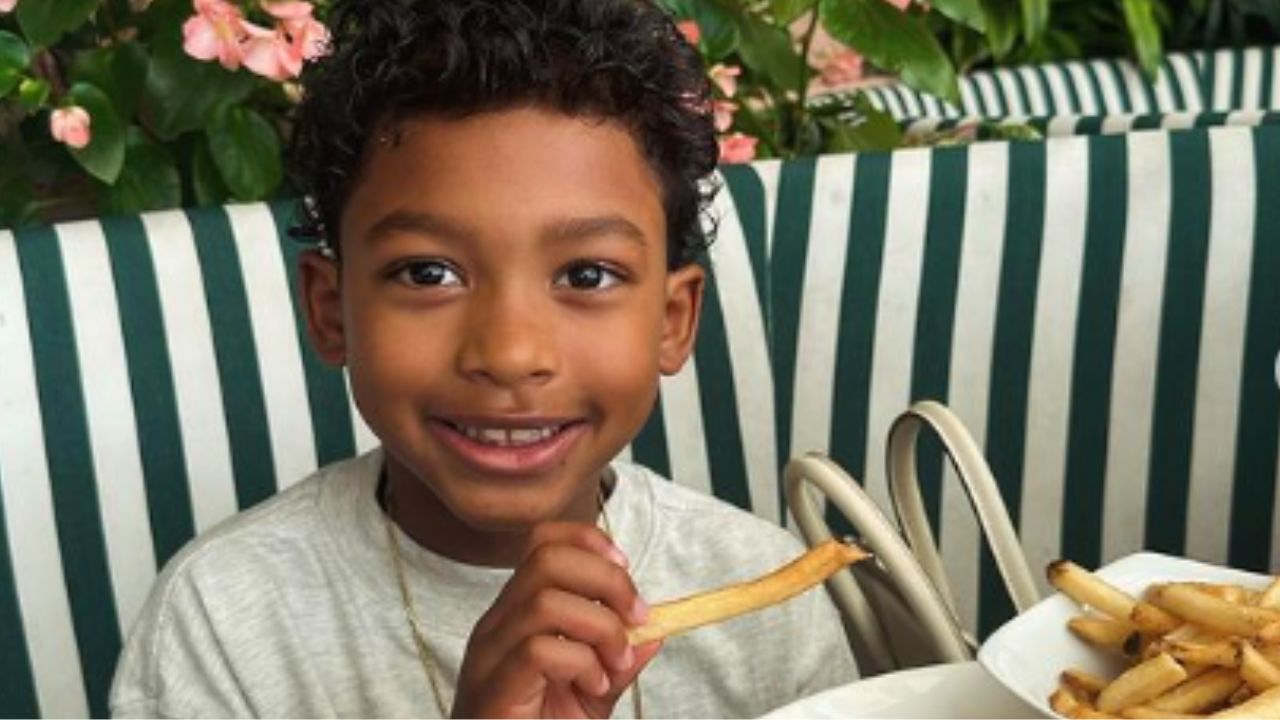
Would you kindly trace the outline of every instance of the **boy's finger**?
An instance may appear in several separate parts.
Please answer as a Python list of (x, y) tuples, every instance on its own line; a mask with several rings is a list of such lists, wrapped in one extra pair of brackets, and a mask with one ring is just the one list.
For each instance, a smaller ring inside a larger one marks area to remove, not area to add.
[(628, 626), (640, 625), (647, 619), (648, 607), (640, 597), (629, 574), (625, 570), (593, 553), (575, 546), (560, 544), (545, 544), (532, 553), (518, 568), (495, 602), (495, 608), (500, 616), (528, 612), (525, 605), (545, 588), (557, 588), (586, 599), (599, 602), (611, 609)]
[(591, 647), (605, 666), (615, 671), (624, 671), (633, 668), (635, 655), (627, 637), (624, 627), (615, 613), (599, 604), (556, 588), (550, 588), (539, 592), (528, 604), (528, 612), (496, 631), (492, 641), (499, 647), (514, 647), (524, 639), (536, 635), (557, 636)]
[(547, 635), (539, 635), (525, 639), (495, 670), (486, 691), (499, 706), (511, 706), (526, 702), (539, 702), (553, 684), (572, 685), (588, 697), (602, 697), (610, 691), (610, 676), (600, 664), (594, 651), (589, 647), (580, 643)]
[(540, 524), (532, 531), (525, 559), (526, 561), (541, 548), (548, 545), (561, 544), (571, 545), (604, 557), (620, 567), (626, 568), (630, 565), (627, 557), (613, 542), (609, 536), (597, 527), (581, 523), (563, 522), (549, 522)]

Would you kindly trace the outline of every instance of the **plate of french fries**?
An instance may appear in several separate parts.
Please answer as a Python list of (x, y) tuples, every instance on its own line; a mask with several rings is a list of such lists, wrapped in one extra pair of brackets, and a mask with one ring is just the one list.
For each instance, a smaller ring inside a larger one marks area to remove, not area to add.
[(1280, 578), (1145, 551), (1131, 555), (1093, 572), (1064, 559), (1050, 564), (1046, 571), (1050, 584), (1059, 591), (1013, 619), (990, 636), (979, 651), (979, 661), (1009, 689), (1048, 716), (1071, 718), (1155, 718), (1235, 717), (1280, 718)]

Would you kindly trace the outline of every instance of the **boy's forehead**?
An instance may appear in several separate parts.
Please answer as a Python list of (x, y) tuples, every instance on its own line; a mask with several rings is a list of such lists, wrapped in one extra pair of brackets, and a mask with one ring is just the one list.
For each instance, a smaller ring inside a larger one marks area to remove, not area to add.
[(620, 122), (568, 115), (538, 108), (521, 108), (453, 118), (424, 115), (379, 125), (343, 214), (343, 236), (364, 235), (393, 213), (451, 219), (453, 225), (470, 230), (497, 220), (546, 223), (614, 218), (616, 227), (633, 226), (642, 237), (661, 243), (666, 230), (661, 182), (630, 129)]

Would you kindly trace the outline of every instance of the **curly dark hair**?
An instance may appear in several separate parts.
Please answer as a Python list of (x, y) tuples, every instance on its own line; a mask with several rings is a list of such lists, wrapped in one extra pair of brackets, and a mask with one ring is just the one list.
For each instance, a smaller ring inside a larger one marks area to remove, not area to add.
[(718, 157), (710, 106), (711, 91), (699, 54), (680, 34), (671, 17), (651, 0), (336, 0), (328, 20), (332, 36), (329, 55), (307, 67), (302, 76), (303, 99), (299, 107), (289, 157), (294, 182), (306, 197), (294, 235), (315, 238), (340, 253), (339, 219), (361, 169), (371, 137), (381, 129), (418, 115), (456, 118), (524, 106), (542, 107), (567, 114), (620, 122), (631, 131), (661, 182), (667, 227), (668, 268), (676, 268), (697, 260), (711, 241), (700, 220), (717, 188), (709, 179)]

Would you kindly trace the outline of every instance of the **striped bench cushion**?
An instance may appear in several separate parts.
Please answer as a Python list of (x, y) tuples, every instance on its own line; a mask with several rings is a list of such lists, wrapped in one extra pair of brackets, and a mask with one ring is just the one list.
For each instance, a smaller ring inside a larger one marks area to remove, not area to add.
[[(1080, 135), (1115, 134), (1152, 130), (1175, 130), (1226, 126), (1237, 127), (1252, 127), (1260, 125), (1280, 125), (1280, 111), (1241, 110), (1243, 111), (1193, 113), (1181, 112), (1158, 114), (1097, 116), (1065, 115), (1028, 118), (1001, 118), (993, 121), (999, 127), (1031, 126), (1043, 137)], [(921, 118), (902, 122), (903, 131), (911, 134), (949, 131), (975, 123), (973, 118)]]
[[(258, 204), (0, 232), (0, 482), (0, 716), (104, 716), (109, 685), (121, 643), (162, 564), (196, 533), (300, 479), (318, 466), (366, 449), (376, 442), (352, 407), (343, 373), (319, 364), (307, 348), (293, 291), (298, 245), (285, 237), (290, 208)], [(780, 523), (771, 374), (756, 279), (764, 274), (759, 189), (744, 178), (749, 205), (740, 219), (729, 193), (717, 200), (724, 220), (695, 358), (679, 376), (663, 380), (658, 409), (627, 455)]]
[(1065, 62), (974, 72), (960, 79), (961, 103), (957, 106), (896, 83), (866, 90), (872, 103), (899, 119), (927, 117), (1039, 117), (1061, 115), (1118, 115), (1247, 110), (1280, 110), (1280, 47), (1259, 47), (1246, 49), (1227, 49), (1210, 52), (1172, 53), (1165, 57), (1155, 83), (1148, 81), (1134, 63), (1125, 59), (1103, 59)]
[[(830, 157), (762, 167), (778, 188), (770, 270), (770, 316), (781, 427), (779, 455), (827, 450), (889, 508), (883, 466), (885, 436), (891, 419), (913, 400), (932, 397), (950, 404), (983, 444), (1034, 568), (1063, 556), (1091, 567), (1144, 547), (1252, 569), (1280, 568), (1280, 506), (1276, 492), (1280, 397), (1274, 366), (1280, 347), (1280, 203), (1280, 125), (1053, 138), (1041, 143), (982, 143), (967, 147)], [(924, 494), (965, 624), (986, 633), (1010, 614), (957, 482), (942, 480), (936, 446), (923, 470)]]

